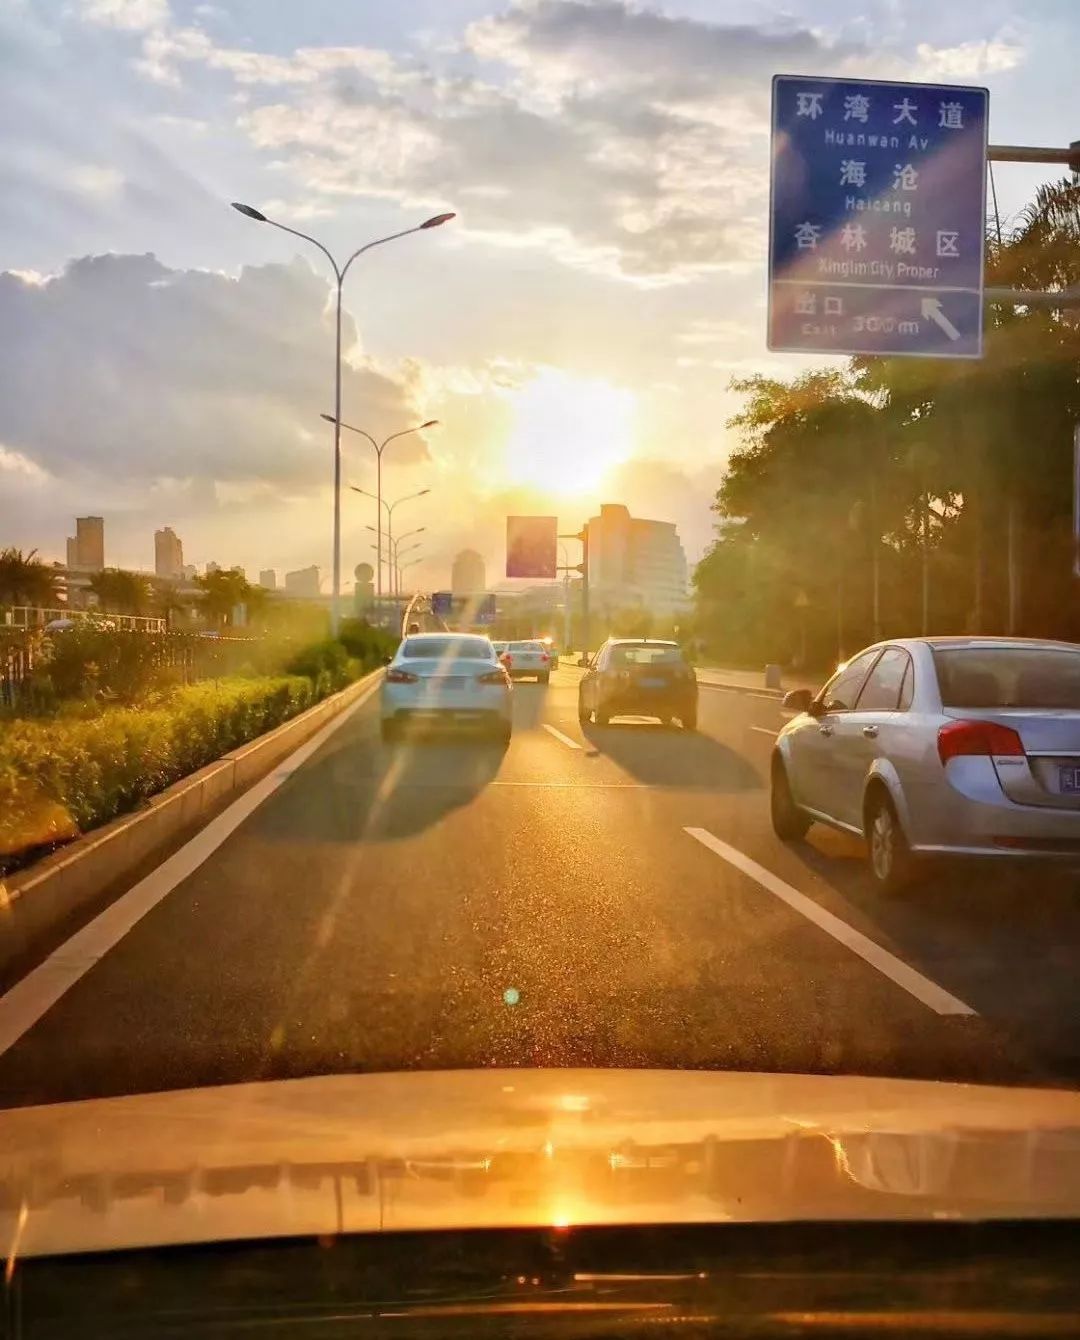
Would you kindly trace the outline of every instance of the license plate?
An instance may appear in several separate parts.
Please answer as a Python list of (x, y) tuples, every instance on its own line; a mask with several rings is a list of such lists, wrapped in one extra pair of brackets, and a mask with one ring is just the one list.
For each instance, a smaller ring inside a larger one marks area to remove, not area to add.
[(641, 687), (651, 689), (658, 689), (667, 687), (667, 680), (660, 678), (651, 678), (647, 677), (639, 681)]
[(1059, 788), (1062, 793), (1080, 794), (1080, 766), (1070, 765), (1059, 767)]

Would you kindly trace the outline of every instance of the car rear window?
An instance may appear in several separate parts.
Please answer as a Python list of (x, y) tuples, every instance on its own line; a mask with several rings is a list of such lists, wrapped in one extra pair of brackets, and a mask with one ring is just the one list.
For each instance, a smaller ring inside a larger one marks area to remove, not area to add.
[(682, 663), (684, 659), (682, 649), (676, 646), (650, 645), (626, 645), (612, 648), (612, 663), (617, 664), (635, 664), (646, 665)]
[(487, 638), (463, 636), (425, 636), (407, 638), (401, 649), (401, 657), (411, 659), (492, 659), (495, 651)]
[(943, 706), (966, 708), (1059, 708), (1080, 710), (1080, 649), (1010, 648), (934, 648), (933, 652)]
[(517, 641), (509, 644), (509, 650), (514, 651), (545, 652), (546, 649), (544, 645), (536, 641)]

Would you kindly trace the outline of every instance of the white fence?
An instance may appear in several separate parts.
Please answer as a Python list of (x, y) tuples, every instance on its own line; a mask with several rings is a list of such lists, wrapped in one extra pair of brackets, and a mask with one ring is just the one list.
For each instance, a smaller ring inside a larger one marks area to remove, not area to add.
[(0, 625), (16, 628), (40, 628), (55, 620), (90, 621), (98, 626), (117, 630), (162, 633), (167, 631), (167, 620), (162, 617), (105, 613), (99, 610), (83, 610), (60, 607), (51, 608), (23, 606), (9, 606), (0, 610)]

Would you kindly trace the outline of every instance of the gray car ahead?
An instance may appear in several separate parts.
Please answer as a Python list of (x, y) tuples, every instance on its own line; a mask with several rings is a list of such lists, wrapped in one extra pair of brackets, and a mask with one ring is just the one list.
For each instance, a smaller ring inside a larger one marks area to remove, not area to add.
[(774, 830), (784, 840), (800, 839), (815, 820), (865, 836), (874, 882), (884, 890), (899, 889), (916, 875), (919, 857), (940, 855), (1015, 858), (1080, 857), (1080, 646), (1028, 639), (940, 637), (879, 643), (850, 659), (815, 696), (803, 689), (786, 695), (785, 706), (800, 711), (779, 733), (771, 768), (771, 808)]

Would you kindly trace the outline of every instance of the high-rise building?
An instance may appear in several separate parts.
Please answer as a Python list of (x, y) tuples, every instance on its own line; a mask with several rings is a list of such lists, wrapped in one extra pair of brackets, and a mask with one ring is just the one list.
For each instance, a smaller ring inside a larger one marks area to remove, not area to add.
[(209, 575), (221, 571), (221, 565), (212, 560), (207, 562), (205, 570), (206, 574)]
[(197, 575), (198, 570), (195, 564), (188, 563), (183, 565), (182, 576), (185, 581), (192, 581)]
[(466, 549), (459, 552), (453, 560), (451, 575), (451, 590), (455, 596), (466, 596), (484, 593), (486, 589), (486, 571), (483, 557), (474, 550)]
[(276, 572), (274, 569), (266, 569), (259, 572), (259, 586), (267, 590), (273, 591), (277, 589)]
[(68, 567), (90, 571), (101, 571), (104, 567), (104, 518), (89, 516), (76, 518), (76, 536), (67, 538), (66, 553)]
[(284, 590), (286, 595), (302, 597), (318, 597), (320, 593), (320, 572), (317, 566), (313, 565), (305, 568), (285, 573), (284, 582)]
[(620, 504), (601, 504), (600, 515), (588, 521), (590, 599), (610, 609), (640, 606), (655, 614), (675, 613), (689, 604), (685, 554), (674, 524), (632, 517), (626, 507)]
[(184, 570), (182, 544), (179, 538), (169, 526), (155, 532), (155, 573), (158, 577), (174, 580), (181, 578)]

